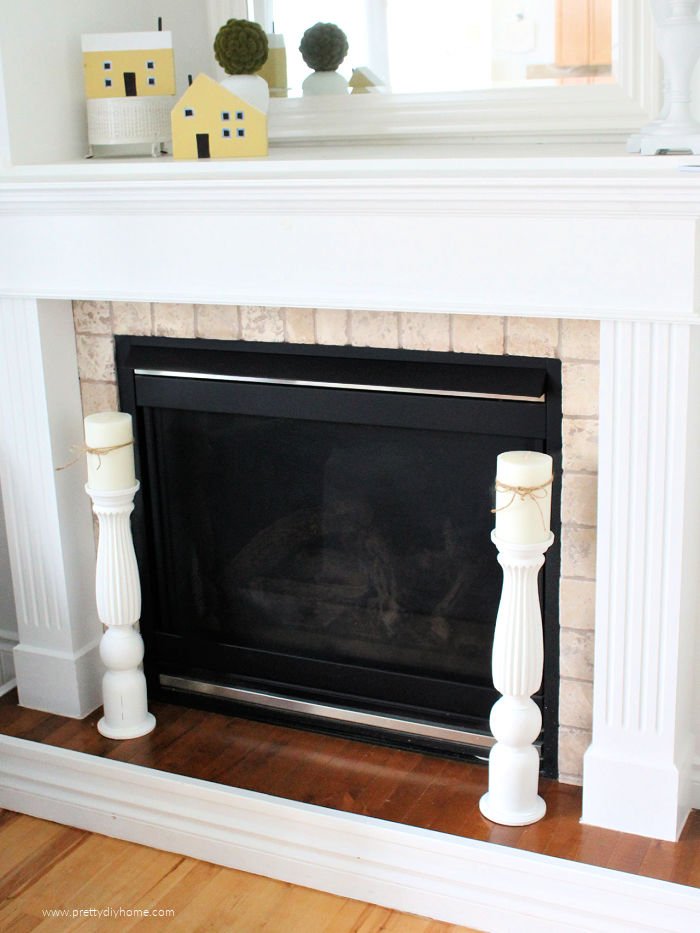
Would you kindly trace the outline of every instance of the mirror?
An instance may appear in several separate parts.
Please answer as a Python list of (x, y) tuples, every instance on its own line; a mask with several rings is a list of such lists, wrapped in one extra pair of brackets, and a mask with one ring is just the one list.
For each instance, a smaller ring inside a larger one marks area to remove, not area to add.
[[(298, 49), (304, 30), (318, 22), (333, 22), (346, 33), (350, 50), (337, 71), (350, 81), (354, 69), (367, 67), (382, 91), (403, 94), (459, 92), (508, 87), (553, 86), (559, 84), (612, 82), (613, 62), (612, 0), (443, 0), (431, 7), (420, 0), (273, 0), (254, 4), (254, 14), (262, 17), (263, 26), (283, 37), (286, 49), (288, 97), (300, 97), (302, 83), (310, 71)], [(354, 87), (352, 93), (366, 92), (365, 88)]]
[[(265, 29), (284, 35), (288, 64), (287, 98), (271, 100), (269, 130), (272, 145), (437, 146), (462, 151), (465, 145), (525, 145), (553, 142), (587, 147), (608, 143), (624, 148), (628, 136), (657, 116), (660, 104), (660, 66), (654, 43), (650, 8), (647, 0), (442, 0), (431, 4), (414, 0), (216, 0), (242, 4)], [(336, 21), (348, 34), (350, 52), (338, 71), (350, 79), (353, 69), (366, 65), (389, 85), (378, 92), (299, 97), (299, 83), (310, 73), (297, 50), (304, 30), (316, 22)]]

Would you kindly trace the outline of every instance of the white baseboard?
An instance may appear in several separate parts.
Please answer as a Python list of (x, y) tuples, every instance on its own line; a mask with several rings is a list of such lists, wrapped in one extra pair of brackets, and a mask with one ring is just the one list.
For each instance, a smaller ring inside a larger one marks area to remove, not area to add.
[(696, 755), (693, 762), (692, 777), (692, 790), (691, 805), (696, 809), (700, 809), (700, 755)]
[(4, 696), (11, 691), (16, 688), (17, 684), (16, 679), (13, 679), (1, 685), (0, 686), (0, 697)]
[(0, 806), (16, 811), (351, 898), (496, 933), (561, 933), (565, 931), (651, 933), (661, 930), (682, 933), (699, 928), (700, 890), (352, 814), (344, 813), (0, 735)]

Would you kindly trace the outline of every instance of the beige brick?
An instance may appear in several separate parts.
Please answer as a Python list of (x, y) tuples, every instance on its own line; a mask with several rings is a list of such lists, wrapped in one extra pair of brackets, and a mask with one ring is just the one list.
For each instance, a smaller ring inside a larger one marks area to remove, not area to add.
[(189, 304), (175, 304), (163, 303), (154, 305), (154, 332), (156, 336), (187, 338), (195, 337), (194, 316), (194, 306)]
[(592, 725), (592, 683), (574, 680), (562, 677), (560, 683), (559, 717), (561, 726), (566, 726), (589, 731)]
[(81, 393), (83, 416), (100, 412), (115, 411), (119, 409), (117, 388), (114, 383), (81, 382)]
[(448, 314), (422, 313), (404, 313), (400, 317), (401, 346), (406, 349), (444, 351), (448, 351), (450, 347), (450, 323)]
[(562, 368), (563, 390), (563, 412), (564, 416), (597, 417), (598, 411), (599, 367), (598, 363), (578, 362), (570, 363), (564, 362)]
[(196, 317), (196, 335), (201, 338), (210, 339), (240, 339), (240, 331), (238, 311), (237, 306), (220, 305), (199, 305), (195, 307)]
[(344, 310), (332, 309), (315, 309), (316, 339), (318, 344), (341, 346), (348, 343), (348, 312)]
[(112, 336), (90, 335), (76, 335), (76, 343), (79, 373), (82, 379), (100, 382), (113, 382), (115, 378), (114, 345)]
[(455, 352), (476, 353), (499, 355), (504, 354), (504, 321), (501, 317), (470, 315), (452, 315), (452, 348)]
[(508, 355), (514, 355), (544, 357), (555, 357), (558, 351), (559, 333), (559, 323), (558, 319), (538, 318), (510, 318), (507, 323), (505, 348)]
[(243, 340), (273, 342), (284, 342), (284, 314), (282, 309), (252, 306), (244, 306), (240, 308), (241, 320), (241, 336)]
[(565, 473), (563, 479), (562, 514), (562, 522), (567, 523), (573, 523), (592, 526), (596, 526), (597, 492), (597, 476)]
[(595, 600), (596, 584), (591, 581), (562, 578), (560, 584), (560, 625), (567, 628), (583, 630), (593, 630), (595, 623)]
[(285, 313), (286, 325), (286, 339), (290, 342), (304, 344), (315, 344), (315, 331), (314, 314), (313, 309), (299, 308), (297, 309), (286, 309)]
[(74, 325), (76, 334), (110, 334), (112, 330), (110, 302), (104, 301), (73, 301), (73, 313)]
[(351, 312), (350, 319), (351, 341), (354, 346), (366, 346), (378, 348), (398, 348), (399, 337), (398, 332), (398, 315), (393, 312), (374, 312), (357, 311)]
[(564, 471), (580, 471), (597, 472), (598, 466), (598, 443), (599, 425), (597, 419), (588, 419), (564, 418), (562, 423), (563, 435), (563, 463)]
[(599, 360), (600, 327), (598, 321), (582, 320), (562, 320), (561, 326), (560, 352), (562, 360), (586, 360), (595, 361)]
[(559, 750), (558, 763), (560, 780), (565, 783), (578, 784), (582, 783), (583, 765), (583, 756), (591, 742), (592, 736), (590, 731), (563, 727), (559, 729)]
[(113, 302), (112, 306), (113, 320), (113, 332), (117, 334), (140, 335), (147, 336), (153, 333), (151, 303), (131, 302)]
[(560, 629), (560, 676), (562, 677), (593, 682), (594, 644), (594, 636), (592, 631), (582, 631), (571, 629)]
[(562, 563), (561, 572), (563, 577), (576, 577), (590, 579), (595, 579), (596, 543), (596, 529), (570, 525), (562, 525)]

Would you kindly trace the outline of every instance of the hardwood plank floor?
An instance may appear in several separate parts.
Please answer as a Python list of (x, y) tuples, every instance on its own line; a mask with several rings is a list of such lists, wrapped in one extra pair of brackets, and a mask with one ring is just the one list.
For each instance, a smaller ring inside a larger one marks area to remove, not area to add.
[[(385, 930), (405, 933), (477, 933), (466, 928), (423, 918), (234, 870), (10, 812), (0, 811), (0, 930), (17, 932), (46, 930), (83, 931), (119, 930), (228, 931), (235, 933), (378, 933)], [(127, 914), (72, 915), (73, 911), (110, 910)], [(67, 911), (66, 915), (47, 916), (45, 911)], [(144, 910), (158, 913), (144, 916)]]
[(101, 737), (96, 728), (99, 711), (80, 722), (18, 707), (15, 692), (0, 699), (0, 733), (175, 773), (331, 808), (370, 816), (692, 886), (700, 887), (700, 811), (693, 811), (678, 843), (663, 842), (581, 825), (581, 788), (543, 779), (539, 788), (547, 803), (547, 816), (537, 824), (525, 828), (497, 826), (482, 818), (477, 804), (487, 785), (487, 771), (484, 766), (380, 746), (161, 703), (150, 704), (159, 724), (153, 734), (121, 743)]

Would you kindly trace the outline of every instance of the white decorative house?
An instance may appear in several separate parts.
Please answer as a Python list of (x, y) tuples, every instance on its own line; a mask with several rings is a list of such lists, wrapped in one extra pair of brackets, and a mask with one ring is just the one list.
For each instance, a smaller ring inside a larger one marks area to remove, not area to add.
[[(599, 321), (599, 368), (588, 349), (570, 345), (564, 360), (564, 420), (580, 445), (592, 444), (599, 411), (597, 472), (571, 463), (563, 527), (562, 588), (595, 601), (595, 635), (562, 616), (561, 627), (577, 630), (568, 645), (596, 641), (592, 687), (577, 668), (565, 675), (562, 695), (577, 706), (563, 730), (585, 747), (582, 821), (601, 827), (674, 841), (700, 796), (698, 607), (700, 600), (700, 351), (697, 157), (646, 158), (624, 154), (625, 138), (655, 114), (659, 96), (649, 16), (641, 4), (620, 1), (621, 56), (616, 84), (530, 91), (482, 101), (393, 101), (389, 95), (358, 95), (336, 102), (272, 100), (269, 137), (277, 146), (267, 162), (179, 164), (164, 160), (84, 164), (81, 120), (69, 120), (74, 91), (58, 82), (54, 102), (68, 125), (51, 156), (27, 126), (34, 94), (6, 66), (0, 132), (0, 469), (18, 633), (14, 656), (20, 704), (81, 719), (101, 704), (92, 520), (80, 470), (55, 471), (82, 433), (79, 359), (83, 381), (113, 393), (113, 328), (90, 319), (75, 339), (72, 301), (137, 312), (145, 306), (155, 334), (196, 337), (224, 306), (235, 306), (243, 339), (314, 341), (457, 350), (467, 330), (495, 354), (511, 339), (522, 354), (532, 333), (556, 355), (579, 321)], [(484, 929), (694, 929), (700, 910), (697, 890), (237, 790), (0, 736), (0, 805), (300, 883)], [(567, 498), (573, 488), (597, 491), (597, 510), (591, 514)], [(12, 36), (23, 38), (24, 16), (2, 2)], [(125, 12), (103, 12), (102, 31), (123, 29)], [(408, 151), (393, 140), (408, 133), (432, 140)], [(211, 2), (211, 33), (223, 10), (236, 4)], [(13, 59), (5, 40), (0, 40), (3, 64)], [(502, 336), (488, 344), (494, 319)], [(572, 599), (568, 612), (582, 612), (582, 600)], [(290, 144), (305, 136), (303, 151)]]

